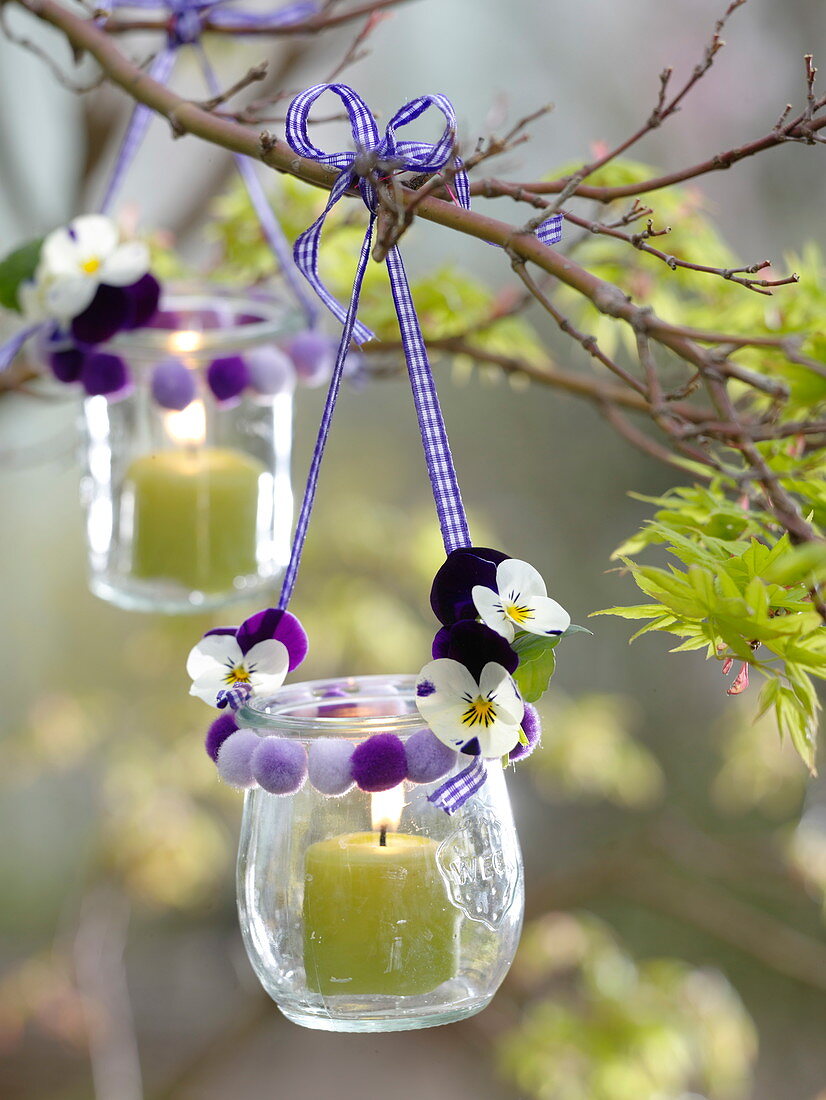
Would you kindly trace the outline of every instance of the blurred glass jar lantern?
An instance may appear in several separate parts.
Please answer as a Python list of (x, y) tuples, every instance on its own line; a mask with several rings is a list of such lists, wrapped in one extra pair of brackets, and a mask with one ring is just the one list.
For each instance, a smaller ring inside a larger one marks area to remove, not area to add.
[[(89, 556), (90, 587), (95, 594), (124, 608), (175, 613), (214, 608), (269, 587), (288, 561), (293, 504), (289, 470), (292, 433), (293, 378), (274, 342), (293, 329), (284, 305), (268, 300), (215, 294), (167, 296), (150, 326), (119, 335), (106, 349), (124, 358), (131, 378), (131, 391), (114, 401), (97, 395), (84, 399), (86, 471), (82, 483)], [(245, 371), (242, 392), (232, 394), (234, 372)]]
[[(238, 902), (245, 947), (260, 981), (288, 1019), (308, 1027), (332, 1031), (373, 1032), (415, 1029), (459, 1020), (484, 1009), (506, 975), (518, 945), (524, 907), (522, 863), (501, 764), (488, 760), (488, 779), (452, 817), (427, 799), (433, 786), (404, 779), (389, 789), (371, 793), (353, 784), (341, 762), (377, 733), (399, 737), (410, 757), (410, 739), (423, 725), (415, 704), (415, 677), (369, 677), (291, 685), (238, 711), (239, 724), (294, 751), (282, 753), (300, 788), (291, 795), (273, 794), (259, 786), (246, 792), (238, 865)], [(469, 757), (454, 753), (453, 773), (467, 766)], [(309, 776), (304, 782), (300, 771), (306, 759)]]

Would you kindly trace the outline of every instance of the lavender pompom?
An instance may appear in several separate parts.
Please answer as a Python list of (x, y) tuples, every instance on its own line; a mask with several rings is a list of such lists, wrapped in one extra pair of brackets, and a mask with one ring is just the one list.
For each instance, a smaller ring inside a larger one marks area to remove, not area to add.
[(154, 400), (160, 407), (175, 410), (182, 410), (188, 406), (195, 397), (196, 385), (193, 374), (180, 360), (172, 358), (158, 363), (152, 374), (151, 389)]
[(541, 737), (541, 720), (535, 706), (526, 703), (521, 725), (529, 743), (525, 746), (520, 742), (509, 752), (510, 761), (517, 761), (527, 758), (538, 747)]
[(128, 370), (123, 359), (119, 356), (103, 352), (95, 352), (85, 357), (80, 379), (87, 394), (91, 396), (101, 395), (110, 396), (125, 392), (130, 382)]
[(217, 760), (218, 771), (222, 780), (236, 788), (248, 788), (254, 786), (255, 780), (252, 771), (252, 755), (262, 740), (252, 729), (239, 729), (225, 740), (218, 751)]
[(322, 738), (312, 743), (309, 750), (308, 769), (310, 783), (319, 793), (330, 796), (341, 796), (352, 788), (354, 782), (351, 770), (351, 766), (354, 747), (348, 740), (336, 738)]
[(407, 778), (416, 783), (431, 783), (447, 774), (455, 765), (458, 754), (442, 742), (428, 729), (421, 729), (412, 734), (408, 739), (405, 746), (407, 769)]
[(207, 382), (217, 401), (230, 401), (238, 397), (249, 383), (249, 373), (244, 359), (237, 355), (215, 358), (209, 365), (207, 372)]
[(272, 794), (281, 795), (293, 794), (301, 788), (307, 776), (307, 751), (300, 742), (269, 736), (260, 740), (252, 755), (251, 765), (254, 778), (262, 788)]
[(228, 737), (239, 729), (233, 713), (223, 713), (210, 725), (205, 738), (205, 746), (207, 753), (213, 761), (217, 762), (218, 752)]
[(252, 348), (244, 353), (249, 375), (249, 384), (255, 392), (261, 395), (272, 395), (293, 390), (295, 379), (295, 369), (289, 356), (279, 348), (274, 346)]
[(321, 385), (329, 378), (335, 363), (336, 348), (334, 342), (327, 336), (315, 330), (307, 330), (296, 335), (287, 346), (287, 352), (294, 365), (298, 379), (305, 385), (312, 388)]
[(358, 786), (364, 791), (373, 792), (388, 790), (402, 782), (407, 776), (407, 761), (404, 744), (395, 734), (375, 734), (355, 748), (352, 758), (352, 774)]

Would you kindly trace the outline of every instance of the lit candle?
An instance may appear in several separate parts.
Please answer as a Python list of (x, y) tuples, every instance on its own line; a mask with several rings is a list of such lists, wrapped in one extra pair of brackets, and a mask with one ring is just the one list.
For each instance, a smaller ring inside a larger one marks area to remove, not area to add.
[(436, 843), (427, 837), (396, 833), (404, 803), (403, 784), (390, 791), (372, 795), (372, 832), (349, 834), (312, 844), (306, 853), (304, 907), (304, 959), (308, 988), (324, 995), (420, 995), (432, 991), (457, 973), (458, 911), (450, 901), (436, 861)]
[[(164, 413), (163, 428), (172, 446), (136, 458), (127, 469), (124, 481), (124, 519), (132, 525), (131, 575), (141, 578), (174, 581), (193, 591), (216, 592), (231, 589), (236, 578), (257, 572), (257, 537), (259, 478), (266, 472), (262, 462), (234, 449), (205, 447), (206, 417), (204, 403), (196, 398), (184, 410)], [(192, 353), (200, 347), (201, 333), (183, 331), (171, 334), (169, 347), (177, 353)]]

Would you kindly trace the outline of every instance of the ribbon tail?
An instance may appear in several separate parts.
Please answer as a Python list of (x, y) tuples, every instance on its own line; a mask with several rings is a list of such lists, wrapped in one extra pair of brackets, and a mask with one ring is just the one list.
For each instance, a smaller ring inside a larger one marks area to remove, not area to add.
[(426, 461), (446, 553), (470, 545), (470, 535), (446, 430), (426, 350), (403, 263), (398, 248), (394, 247), (387, 255), (388, 272), (415, 404)]
[(458, 810), (483, 786), (487, 779), (487, 772), (483, 756), (477, 756), (469, 766), (459, 773), (448, 780), (429, 795), (428, 800), (443, 810), (447, 815), (452, 815)]
[(12, 336), (4, 344), (0, 345), (0, 373), (8, 369), (28, 339), (44, 327), (42, 323), (24, 328)]
[[(318, 319), (318, 309), (306, 290), (294, 263), (291, 248), (272, 209), (251, 160), (242, 154), (234, 153), (234, 160), (264, 234), (277, 260), (283, 276), (304, 313), (309, 327), (315, 327)], [(196, 44), (203, 73), (211, 95), (220, 96), (221, 89), (215, 73), (210, 64), (202, 45)]]
[[(350, 186), (350, 171), (344, 168), (333, 186), (325, 209), (316, 221), (296, 239), (293, 252), (296, 266), (325, 305), (341, 324), (346, 324), (349, 313), (330, 292), (321, 280), (318, 271), (318, 256), (320, 236), (326, 216)], [(352, 338), (358, 344), (366, 343), (375, 336), (371, 331), (354, 317), (352, 327)], [(370, 230), (372, 234), (372, 221)]]
[(370, 256), (375, 215), (371, 214), (354, 279), (350, 302), (344, 321), (342, 334), (321, 420), (318, 435), (309, 470), (303, 498), (293, 540), (291, 555), (282, 584), (278, 607), (283, 610), (287, 607), (296, 581), (300, 561), (314, 503), (321, 464), (342, 379), (344, 363), (357, 325), (356, 320), (363, 279)]
[[(105, 214), (109, 211), (119, 190), (128, 169), (135, 157), (144, 139), (153, 114), (152, 110), (143, 104), (136, 104), (133, 110), (108, 182), (104, 196), (99, 208), (100, 213)], [(171, 75), (176, 57), (176, 48), (167, 44), (155, 57), (146, 74), (163, 85), (167, 83)]]

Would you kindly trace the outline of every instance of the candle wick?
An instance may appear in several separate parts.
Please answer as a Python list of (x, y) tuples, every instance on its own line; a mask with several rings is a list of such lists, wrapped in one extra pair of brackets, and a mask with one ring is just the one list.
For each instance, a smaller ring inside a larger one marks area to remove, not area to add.
[(380, 837), (379, 842), (380, 846), (387, 846), (387, 825), (382, 825), (380, 829)]

